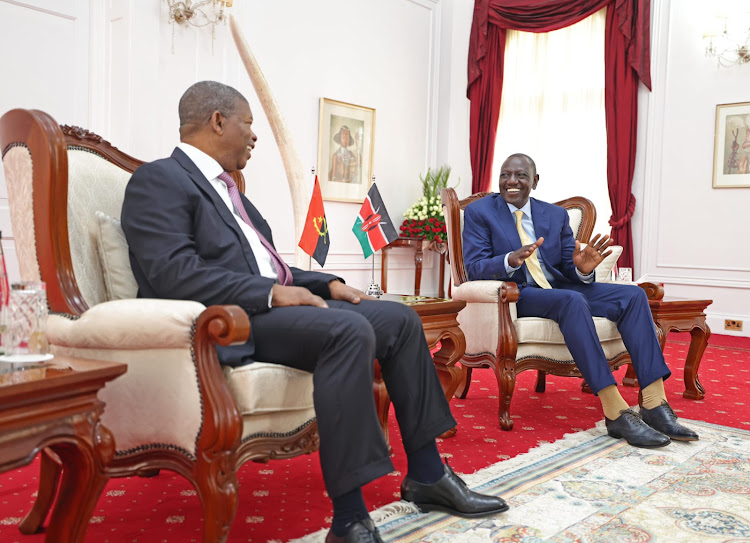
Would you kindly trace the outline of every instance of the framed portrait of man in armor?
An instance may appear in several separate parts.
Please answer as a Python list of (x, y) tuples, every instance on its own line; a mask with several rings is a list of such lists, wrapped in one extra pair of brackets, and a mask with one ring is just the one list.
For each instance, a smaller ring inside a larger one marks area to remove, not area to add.
[(731, 188), (750, 187), (750, 102), (743, 103), (723, 104), (716, 106), (716, 125), (713, 176), (713, 188)]
[(323, 198), (327, 200), (362, 203), (372, 183), (375, 117), (375, 109), (321, 97), (320, 104), (318, 154), (317, 172)]

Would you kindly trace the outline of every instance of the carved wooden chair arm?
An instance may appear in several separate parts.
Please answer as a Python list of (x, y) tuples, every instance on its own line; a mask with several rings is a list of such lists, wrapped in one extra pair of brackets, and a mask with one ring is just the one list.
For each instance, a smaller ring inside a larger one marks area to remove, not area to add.
[(648, 282), (637, 283), (643, 289), (644, 289), (650, 301), (651, 300), (659, 300), (663, 299), (664, 295), (664, 287), (659, 284)]

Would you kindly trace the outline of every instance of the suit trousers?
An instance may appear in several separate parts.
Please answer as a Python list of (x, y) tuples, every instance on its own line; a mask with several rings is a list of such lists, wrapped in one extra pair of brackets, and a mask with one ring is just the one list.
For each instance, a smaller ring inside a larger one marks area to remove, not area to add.
[(637, 286), (595, 282), (590, 284), (556, 284), (553, 290), (530, 286), (521, 289), (517, 310), (518, 317), (541, 317), (551, 319), (558, 323), (568, 348), (578, 368), (595, 395), (601, 390), (616, 383), (608, 364), (596, 332), (592, 316), (604, 317), (616, 323), (626, 349), (630, 354), (641, 390), (659, 378), (667, 379), (671, 374), (666, 364), (658, 342), (655, 327), (645, 291)]
[(328, 309), (309, 306), (275, 307), (267, 313), (251, 316), (251, 330), (256, 359), (285, 365), (313, 373), (315, 407), (320, 437), (320, 458), (323, 475), (329, 496), (337, 497), (392, 471), (393, 467), (376, 412), (373, 390), (374, 358), (380, 362), (384, 381), (394, 407), (406, 453), (417, 450), (456, 425), (445, 397), (424, 337), (422, 324), (417, 314), (408, 306), (396, 302), (363, 300), (358, 304), (327, 299)]

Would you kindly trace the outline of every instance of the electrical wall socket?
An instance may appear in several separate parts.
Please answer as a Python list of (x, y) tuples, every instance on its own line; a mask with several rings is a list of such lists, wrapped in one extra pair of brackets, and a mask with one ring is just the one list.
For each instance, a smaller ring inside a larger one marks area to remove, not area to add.
[(740, 331), (742, 331), (743, 327), (743, 321), (741, 320), (736, 320), (726, 319), (725, 322), (725, 330)]

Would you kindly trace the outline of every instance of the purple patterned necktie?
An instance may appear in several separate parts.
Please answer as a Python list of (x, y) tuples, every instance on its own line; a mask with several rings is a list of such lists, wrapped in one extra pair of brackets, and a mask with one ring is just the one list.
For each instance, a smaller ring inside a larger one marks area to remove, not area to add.
[(223, 172), (217, 177), (226, 183), (229, 195), (234, 207), (246, 224), (252, 228), (256, 233), (263, 246), (268, 252), (271, 257), (272, 263), (277, 273), (278, 283), (285, 286), (292, 285), (292, 274), (290, 269), (273, 247), (255, 227), (252, 223), (242, 203), (237, 186), (234, 180), (228, 172)]

